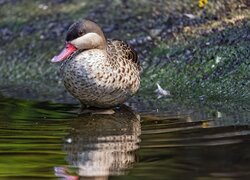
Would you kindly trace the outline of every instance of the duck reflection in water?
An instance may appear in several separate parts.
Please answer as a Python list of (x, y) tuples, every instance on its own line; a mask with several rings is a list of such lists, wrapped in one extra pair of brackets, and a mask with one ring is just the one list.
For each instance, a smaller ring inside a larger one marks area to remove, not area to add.
[[(121, 175), (125, 173), (127, 169), (131, 167), (136, 160), (135, 155), (135, 150), (138, 149), (139, 137), (141, 133), (140, 116), (126, 106), (124, 105), (116, 109), (115, 108), (115, 113), (111, 115), (89, 115), (85, 114), (78, 117), (71, 122), (72, 129), (69, 133), (67, 137), (65, 137), (64, 149), (67, 154), (66, 160), (71, 165), (67, 167), (56, 167), (55, 172), (57, 176), (67, 179), (78, 179), (81, 177), (86, 177), (83, 179), (108, 179), (108, 175)], [(72, 173), (68, 172), (73, 168), (77, 168), (77, 176), (71, 175)]]

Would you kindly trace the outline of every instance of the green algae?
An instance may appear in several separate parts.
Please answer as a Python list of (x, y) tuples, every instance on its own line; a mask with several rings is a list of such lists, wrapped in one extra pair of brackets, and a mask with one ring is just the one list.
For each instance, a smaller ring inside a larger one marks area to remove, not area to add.
[[(101, 24), (104, 28), (114, 25), (114, 30), (107, 30), (108, 37), (120, 38), (128, 41), (142, 37), (151, 36), (152, 41), (134, 45), (142, 62), (144, 69), (140, 94), (151, 97), (155, 97), (154, 91), (157, 81), (164, 88), (170, 91), (174, 98), (196, 98), (245, 100), (249, 100), (249, 49), (250, 13), (243, 1), (236, 1), (232, 0), (222, 3), (211, 0), (205, 9), (201, 9), (192, 0), (186, 0), (182, 2), (170, 1), (123, 1), (94, 1), (88, 2), (75, 0), (58, 3), (54, 1), (34, 1), (30, 2), (24, 1), (9, 1), (1, 6), (0, 16), (3, 17), (0, 23), (0, 30), (5, 36), (1, 37), (2, 44), (0, 48), (0, 81), (1, 87), (23, 87), (20, 89), (28, 89), (34, 98), (48, 99), (52, 100), (69, 97), (66, 93), (62, 84), (58, 65), (51, 64), (50, 60), (63, 46), (63, 40), (66, 29), (71, 23), (84, 17), (90, 18)], [(155, 37), (150, 35), (151, 30), (162, 32)], [(193, 13), (195, 20), (188, 18), (184, 13)], [(168, 29), (167, 35), (163, 36), (165, 29), (161, 29), (162, 24)], [(4, 93), (14, 95), (8, 92), (16, 88), (8, 88)], [(8, 34), (3, 30), (7, 28), (11, 32)], [(142, 55), (142, 51), (147, 52)]]
[(161, 44), (152, 51), (151, 58), (155, 56), (162, 56), (165, 62), (153, 68), (150, 65), (144, 74), (142, 85), (147, 89), (144, 91), (149, 91), (155, 88), (155, 82), (160, 83), (165, 88), (173, 92), (173, 95), (177, 97), (197, 98), (205, 96), (205, 97), (213, 100), (240, 100), (249, 101), (250, 77), (250, 64), (248, 60), (250, 56), (248, 52), (250, 45), (246, 37), (245, 33), (250, 31), (249, 25), (247, 21), (244, 21), (236, 26), (230, 27), (216, 33), (210, 34), (205, 37), (193, 38), (186, 37), (186, 43), (178, 43), (173, 46), (167, 43)]

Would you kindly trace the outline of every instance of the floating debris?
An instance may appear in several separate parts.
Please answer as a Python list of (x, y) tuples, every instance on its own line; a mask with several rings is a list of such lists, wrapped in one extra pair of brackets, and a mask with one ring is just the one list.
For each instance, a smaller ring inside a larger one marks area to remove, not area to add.
[(157, 92), (157, 98), (159, 99), (166, 96), (171, 96), (170, 92), (169, 91), (164, 89), (157, 83), (156, 82), (157, 88), (155, 91), (156, 94)]

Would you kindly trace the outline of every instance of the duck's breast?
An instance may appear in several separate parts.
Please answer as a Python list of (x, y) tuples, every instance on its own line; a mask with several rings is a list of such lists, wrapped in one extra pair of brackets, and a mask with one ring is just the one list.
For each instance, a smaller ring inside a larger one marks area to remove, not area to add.
[[(101, 104), (109, 106), (121, 103), (134, 93), (138, 88), (139, 76), (134, 72), (137, 77), (133, 79), (133, 72), (126, 74), (125, 67), (121, 67), (118, 61), (118, 67), (114, 67), (110, 62), (105, 52), (101, 50), (89, 50), (81, 53), (72, 59), (68, 60), (65, 64), (63, 68), (63, 74), (64, 82), (65, 86), (70, 93), (81, 101), (87, 103), (85, 104), (96, 106), (96, 104)], [(128, 65), (126, 66), (131, 70), (135, 68)], [(136, 80), (136, 85), (134, 86), (133, 84)]]
[[(99, 71), (101, 71), (102, 67), (105, 67), (106, 61), (105, 63), (106, 55), (102, 51), (98, 50), (88, 50), (90, 51), (85, 51), (79, 54), (73, 58), (68, 60), (67, 61), (63, 66), (62, 69), (64, 84), (67, 89), (71, 94), (79, 99), (80, 98), (92, 96), (90, 95), (93, 94), (93, 91), (98, 94), (100, 90), (100, 89), (96, 88), (101, 84), (97, 81), (97, 76)], [(90, 97), (93, 98), (95, 97)]]

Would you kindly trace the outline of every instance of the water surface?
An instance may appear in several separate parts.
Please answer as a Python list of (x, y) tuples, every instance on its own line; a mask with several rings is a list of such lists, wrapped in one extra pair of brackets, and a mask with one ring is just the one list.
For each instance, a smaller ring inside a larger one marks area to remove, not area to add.
[(223, 179), (250, 178), (250, 157), (249, 153), (250, 143), (250, 115), (248, 109), (242, 110), (219, 111), (215, 108), (207, 109), (191, 109), (185, 112), (165, 110), (161, 112), (133, 109), (125, 105), (116, 109), (115, 115), (77, 115), (77, 105), (70, 105), (22, 100), (0, 97), (0, 179), (122, 179), (136, 179), (140, 178), (149, 179)]

